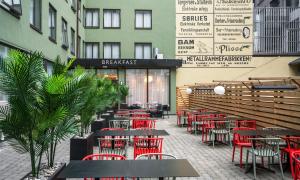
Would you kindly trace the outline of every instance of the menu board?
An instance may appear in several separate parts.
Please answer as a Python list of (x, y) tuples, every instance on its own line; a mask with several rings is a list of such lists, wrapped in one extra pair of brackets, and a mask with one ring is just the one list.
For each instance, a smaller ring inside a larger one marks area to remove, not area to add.
[(253, 44), (253, 4), (252, 0), (176, 0), (176, 59), (183, 59), (183, 67), (250, 67), (252, 62)]

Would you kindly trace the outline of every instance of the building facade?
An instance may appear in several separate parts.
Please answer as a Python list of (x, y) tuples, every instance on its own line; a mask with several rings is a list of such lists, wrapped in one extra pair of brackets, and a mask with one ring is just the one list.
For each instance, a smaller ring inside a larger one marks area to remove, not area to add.
[[(176, 112), (176, 87), (199, 82), (210, 82), (214, 80), (245, 80), (249, 77), (262, 76), (292, 76), (300, 74), (299, 56), (300, 52), (300, 30), (299, 19), (300, 15), (299, 0), (235, 0), (231, 1), (223, 0), (132, 0), (128, 1), (110, 0), (0, 0), (0, 56), (6, 56), (10, 48), (18, 49), (26, 52), (41, 51), (45, 56), (45, 65), (49, 74), (52, 68), (51, 63), (58, 55), (64, 62), (73, 56), (77, 58), (76, 63), (90, 69), (98, 75), (107, 77), (128, 85), (130, 89), (130, 94), (126, 100), (127, 104), (146, 104), (157, 103), (170, 105), (172, 113)], [(182, 68), (181, 63), (174, 59), (183, 59)], [(4, 100), (6, 96), (0, 96), (0, 100)]]

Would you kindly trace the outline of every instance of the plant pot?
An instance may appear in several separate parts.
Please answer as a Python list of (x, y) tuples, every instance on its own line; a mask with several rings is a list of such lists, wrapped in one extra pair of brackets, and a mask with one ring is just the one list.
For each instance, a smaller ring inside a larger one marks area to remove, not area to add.
[[(100, 120), (95, 120), (95, 121), (91, 123), (91, 131), (95, 133), (95, 132), (104, 128), (107, 128), (108, 126), (108, 122), (104, 119), (98, 119)], [(94, 146), (98, 146), (98, 141), (97, 137), (94, 136)]]
[[(48, 180), (66, 180), (66, 178), (58, 178), (58, 176), (62, 170), (66, 167), (66, 163), (63, 163), (62, 166), (60, 166), (49, 178), (48, 176)], [(21, 180), (24, 180), (32, 173), (31, 172), (27, 173), (23, 178), (22, 176)]]
[(70, 160), (81, 160), (86, 156), (92, 154), (93, 154), (93, 146), (94, 140), (93, 131), (90, 135), (85, 138), (79, 137), (74, 136), (74, 137), (70, 139)]

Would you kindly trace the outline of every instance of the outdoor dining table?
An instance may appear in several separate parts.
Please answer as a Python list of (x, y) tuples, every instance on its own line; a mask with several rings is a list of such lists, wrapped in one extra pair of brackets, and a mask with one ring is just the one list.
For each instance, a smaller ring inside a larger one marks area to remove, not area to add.
[(112, 136), (165, 136), (170, 134), (165, 130), (147, 129), (145, 130), (112, 130), (102, 131), (98, 131), (95, 133), (94, 134), (95, 137)]
[(58, 176), (58, 178), (91, 178), (114, 177), (133, 177), (156, 178), (162, 179), (165, 177), (199, 177), (198, 173), (186, 159), (166, 159), (162, 160), (101, 160), (79, 161), (72, 161), (62, 170)]

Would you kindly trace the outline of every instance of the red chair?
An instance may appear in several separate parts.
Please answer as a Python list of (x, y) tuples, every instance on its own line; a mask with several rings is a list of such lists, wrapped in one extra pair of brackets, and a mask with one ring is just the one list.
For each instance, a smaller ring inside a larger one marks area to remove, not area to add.
[(291, 152), (292, 161), (294, 172), (291, 173), (294, 174), (293, 177), (294, 180), (300, 180), (300, 151), (296, 151), (292, 153)]
[(295, 170), (294, 170), (292, 154), (295, 152), (300, 152), (300, 137), (296, 137), (290, 136), (292, 137), (288, 137), (282, 138), (286, 140), (286, 142), (287, 146), (285, 148), (281, 149), (281, 160), (283, 161), (284, 154), (285, 156), (286, 154), (288, 158), (286, 159), (290, 161), (290, 165), (292, 176), (295, 177)]
[(132, 128), (135, 129), (139, 128), (140, 129), (155, 129), (156, 125), (156, 120), (142, 119), (133, 119), (132, 122)]
[(243, 136), (237, 133), (234, 132), (237, 130), (256, 130), (253, 128), (244, 127), (240, 127), (238, 128), (234, 128), (233, 131), (234, 131), (233, 136), (233, 147), (232, 158), (232, 162), (234, 162), (235, 150), (236, 146), (240, 148), (240, 166), (242, 169), (242, 162), (243, 152), (243, 148), (250, 148), (252, 147), (252, 143), (250, 139), (248, 139), (252, 136)]
[(183, 114), (182, 111), (178, 111), (176, 112), (177, 116), (177, 126), (179, 126), (180, 128), (181, 124), (181, 118)]
[[(89, 155), (83, 158), (82, 160), (125, 160), (127, 159), (123, 156), (115, 154), (93, 154)], [(124, 177), (106, 177), (104, 178), (100, 178), (100, 180), (124, 180)], [(94, 178), (84, 178), (84, 180), (94, 180)]]
[(219, 114), (208, 114), (207, 116), (209, 117), (203, 117), (202, 120), (202, 142), (206, 142), (207, 141), (207, 137), (209, 134), (211, 129), (214, 128), (214, 121), (224, 121), (224, 120), (223, 116), (219, 117)]
[(148, 113), (136, 113), (132, 114), (132, 117), (135, 118), (149, 118), (150, 116), (150, 114)]
[(163, 138), (150, 138), (138, 137), (134, 137), (134, 160), (138, 155), (142, 154), (151, 153), (162, 153), (162, 148)]
[(190, 112), (185, 113), (187, 114), (187, 130), (188, 132), (192, 132), (193, 128), (192, 121), (193, 123), (193, 114), (194, 113)]
[[(106, 149), (111, 149), (113, 147), (115, 149), (125, 149), (126, 147), (126, 141), (124, 137), (118, 136), (113, 136), (115, 137), (109, 136), (105, 136), (101, 138), (99, 138), (99, 152), (101, 152)], [(125, 129), (121, 128), (104, 128), (100, 130), (102, 131), (113, 130), (119, 130), (123, 131)], [(113, 145), (115, 146), (112, 146)]]
[(235, 123), (235, 127), (238, 127), (236, 128), (241, 127), (245, 127), (252, 128), (256, 129), (256, 120), (236, 120)]

